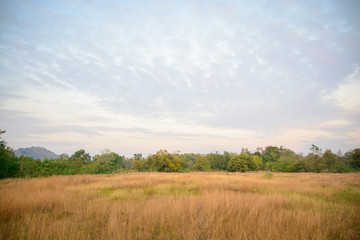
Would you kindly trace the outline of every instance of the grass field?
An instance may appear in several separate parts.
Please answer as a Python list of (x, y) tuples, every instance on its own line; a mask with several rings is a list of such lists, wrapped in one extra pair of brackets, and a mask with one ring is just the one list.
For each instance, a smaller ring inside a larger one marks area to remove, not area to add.
[(138, 173), (118, 175), (91, 175), (61, 176), (33, 179), (6, 179), (0, 181), (0, 239), (6, 239), (262, 239), (360, 239), (360, 173), (340, 174), (294, 173), (274, 173), (273, 178), (264, 178), (265, 172), (253, 173)]

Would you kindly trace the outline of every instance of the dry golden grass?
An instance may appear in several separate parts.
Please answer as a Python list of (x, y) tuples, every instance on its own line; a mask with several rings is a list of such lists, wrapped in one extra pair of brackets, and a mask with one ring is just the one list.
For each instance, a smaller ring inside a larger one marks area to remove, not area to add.
[(347, 174), (275, 173), (272, 179), (263, 178), (264, 172), (256, 173), (142, 173), (118, 175), (101, 175), (57, 176), (35, 179), (6, 179), (0, 181), (0, 239), (6, 239), (262, 239), (360, 239), (360, 173)]

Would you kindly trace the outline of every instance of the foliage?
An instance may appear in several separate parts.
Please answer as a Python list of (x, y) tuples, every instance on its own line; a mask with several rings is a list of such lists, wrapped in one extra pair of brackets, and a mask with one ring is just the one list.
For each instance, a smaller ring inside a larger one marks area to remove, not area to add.
[(220, 170), (226, 170), (227, 168), (228, 163), (227, 162), (229, 159), (229, 155), (224, 153), (223, 155), (218, 152), (214, 152), (216, 153), (210, 153), (206, 155), (207, 158), (210, 164), (211, 169)]
[(264, 166), (262, 157), (256, 156), (258, 155), (254, 155), (252, 158), (253, 163), (254, 162), (256, 170), (255, 168), (255, 171), (262, 169), (263, 169)]
[(12, 177), (16, 176), (19, 170), (19, 166), (17, 160), (13, 151), (10, 147), (8, 147), (6, 142), (3, 140), (1, 140), (1, 134), (6, 133), (0, 129), (0, 179), (3, 178)]
[(280, 151), (282, 148), (281, 146), (279, 150), (279, 148), (275, 146), (267, 146), (264, 151), (263, 156), (264, 162), (274, 162), (278, 160), (280, 155)]
[(233, 172), (244, 172), (248, 171), (249, 168), (247, 162), (248, 164), (248, 160), (250, 157), (245, 153), (237, 156), (233, 156), (230, 160), (228, 164), (228, 171)]
[(138, 160), (134, 160), (133, 164), (133, 168), (138, 171), (140, 172), (143, 168), (143, 164), (144, 165), (142, 161)]
[(117, 154), (107, 149), (101, 152), (103, 153), (100, 155), (95, 155), (93, 158), (93, 164), (91, 164), (93, 168), (94, 173), (109, 173), (114, 171), (123, 167), (123, 158), (121, 157)]
[(148, 157), (148, 161), (149, 166), (157, 171), (162, 172), (175, 172), (179, 170), (181, 166), (181, 161), (179, 157), (174, 154), (168, 153), (168, 151), (166, 150), (159, 150), (157, 153), (152, 155)]
[(77, 151), (70, 157), (71, 161), (76, 162), (77, 165), (81, 165), (89, 163), (91, 160), (91, 156), (82, 149), (81, 149)]
[(355, 168), (360, 168), (360, 148), (359, 148), (352, 150), (351, 156), (350, 165)]
[(273, 177), (273, 173), (271, 171), (267, 171), (263, 177), (263, 178), (270, 179)]
[[(113, 173), (121, 171), (140, 171), (178, 172), (201, 171), (207, 171), (212, 170), (218, 171), (241, 172), (252, 171), (299, 172), (333, 172), (342, 173), (346, 172), (359, 171), (360, 167), (360, 148), (355, 149), (342, 154), (340, 151), (335, 154), (329, 149), (324, 152), (317, 146), (313, 144), (310, 149), (311, 152), (305, 156), (298, 154), (287, 148), (274, 146), (268, 146), (264, 148), (257, 148), (255, 152), (251, 152), (247, 149), (242, 149), (240, 154), (228, 152), (221, 153), (217, 152), (204, 155), (192, 153), (187, 153), (181, 154), (178, 152), (170, 153), (166, 150), (161, 150), (145, 158), (140, 154), (135, 154), (130, 158), (126, 158), (106, 149), (99, 154), (92, 157), (82, 149), (79, 150), (70, 156), (67, 154), (62, 154), (56, 159), (46, 159), (42, 161), (38, 159), (34, 159), (30, 157), (16, 157), (13, 151), (0, 136), (0, 178), (17, 177), (35, 177), (57, 175), (90, 174), (100, 174)], [(0, 130), (0, 135), (6, 132)]]
[[(181, 169), (183, 169), (185, 171), (193, 171), (198, 170), (195, 167), (195, 163), (197, 158), (202, 155), (198, 154), (192, 153), (183, 153), (185, 154), (180, 154), (179, 157), (181, 161)], [(207, 161), (208, 163), (208, 159), (207, 157)]]
[(325, 151), (322, 157), (323, 157), (324, 162), (326, 167), (328, 171), (328, 172), (332, 172), (334, 171), (335, 163), (336, 165), (336, 160), (337, 156), (328, 149), (328, 150)]
[(201, 156), (201, 155), (197, 157), (195, 163), (195, 169), (199, 171), (203, 171), (207, 169), (208, 167), (208, 158), (207, 160), (206, 156)]

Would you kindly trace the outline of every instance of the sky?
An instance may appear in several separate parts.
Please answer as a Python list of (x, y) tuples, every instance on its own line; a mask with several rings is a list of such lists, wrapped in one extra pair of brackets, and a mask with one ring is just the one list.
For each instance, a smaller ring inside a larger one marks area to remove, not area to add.
[(307, 153), (313, 143), (321, 148), (345, 152), (360, 146), (360, 0), (301, 1), (279, 0), (272, 1), (168, 0), (89, 1), (63, 0), (42, 1), (2, 0), (0, 4), (0, 129), (7, 131), (2, 137), (13, 149), (40, 145), (58, 154), (65, 153), (71, 154), (82, 148), (94, 155), (106, 148), (123, 155), (155, 153), (159, 148), (172, 151), (204, 153), (219, 151), (240, 152), (243, 147), (250, 150), (271, 145), (288, 147), (298, 153)]

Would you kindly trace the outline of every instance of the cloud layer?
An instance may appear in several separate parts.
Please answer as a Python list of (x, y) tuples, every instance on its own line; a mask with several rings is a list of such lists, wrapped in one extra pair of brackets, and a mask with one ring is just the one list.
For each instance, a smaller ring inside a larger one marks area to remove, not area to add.
[(360, 113), (360, 81), (359, 77), (360, 55), (360, 7), (357, 1), (324, 2), (298, 1), (255, 2), (249, 1), (23, 1), (1, 1), (0, 16), (0, 112), (1, 128), (7, 130), (6, 140), (15, 148), (31, 145), (41, 145), (59, 152), (72, 152), (81, 147), (94, 152), (106, 147), (122, 152), (152, 152), (160, 148), (175, 150), (201, 152), (220, 150), (238, 151), (243, 147), (253, 148), (268, 145), (284, 145), (298, 151), (306, 151), (312, 143), (328, 148), (347, 150), (360, 145), (359, 139), (355, 133), (359, 131)]

